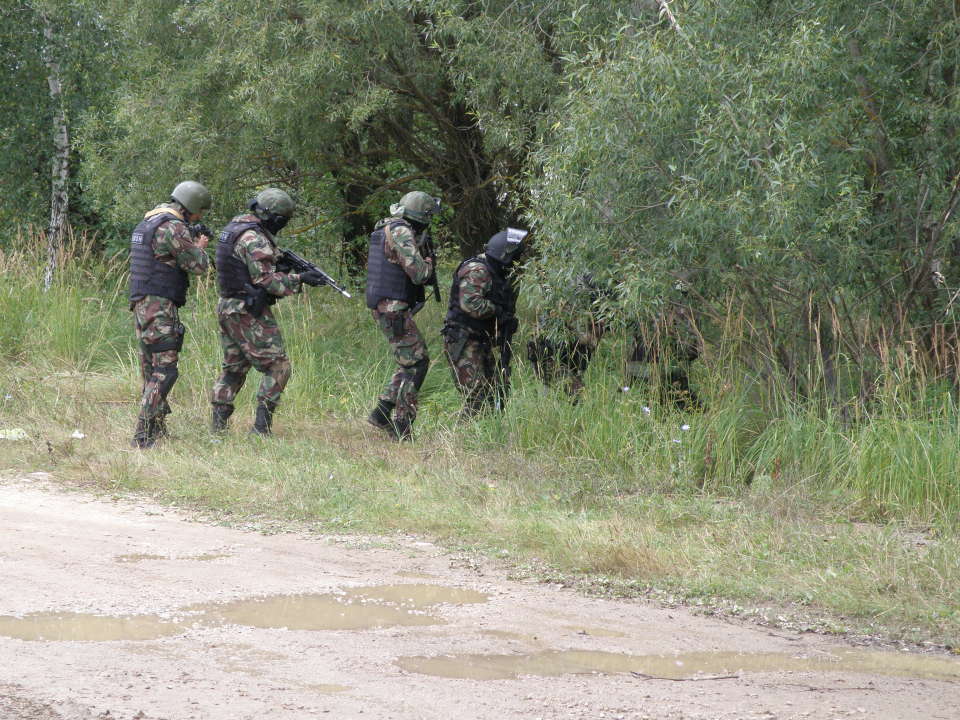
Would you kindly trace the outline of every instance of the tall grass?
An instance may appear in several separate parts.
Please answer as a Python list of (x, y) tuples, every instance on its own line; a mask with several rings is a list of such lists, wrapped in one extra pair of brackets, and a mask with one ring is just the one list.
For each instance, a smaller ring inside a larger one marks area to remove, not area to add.
[[(180, 318), (188, 327), (178, 383), (171, 396), (173, 438), (147, 454), (129, 450), (141, 386), (123, 259), (99, 260), (79, 235), (65, 248), (53, 289), (43, 291), (43, 238), (24, 234), (0, 255), (0, 428), (24, 427), (31, 439), (20, 443), (0, 441), (0, 460), (5, 468), (47, 469), (103, 487), (140, 489), (195, 502), (218, 512), (292, 516), (334, 528), (407, 529), (500, 549), (517, 557), (538, 556), (567, 571), (613, 574), (629, 582), (657, 582), (678, 592), (793, 602), (924, 628), (927, 636), (960, 638), (960, 563), (952, 535), (960, 507), (960, 419), (951, 393), (893, 367), (871, 412), (846, 413), (795, 400), (773, 379), (758, 376), (737, 359), (743, 345), (732, 335), (708, 350), (707, 362), (694, 364), (693, 380), (709, 404), (703, 412), (683, 414), (657, 404), (658, 389), (632, 385), (624, 370), (630, 339), (607, 338), (588, 372), (584, 399), (575, 406), (559, 391), (540, 387), (520, 357), (506, 411), (457, 426), (460, 401), (445, 365), (439, 335), (444, 308), (429, 303), (418, 317), (433, 356), (413, 445), (394, 446), (363, 421), (393, 368), (384, 342), (362, 304), (320, 288), (275, 305), (294, 369), (275, 423), (276, 438), (265, 443), (247, 440), (259, 376), (253, 371), (239, 398), (232, 431), (221, 439), (208, 434), (210, 391), (222, 361), (215, 312), (215, 277), (196, 280)], [(913, 533), (940, 533), (921, 554), (909, 539)], [(75, 428), (89, 436), (82, 442), (69, 438)], [(523, 325), (530, 327), (535, 310), (526, 308)]]

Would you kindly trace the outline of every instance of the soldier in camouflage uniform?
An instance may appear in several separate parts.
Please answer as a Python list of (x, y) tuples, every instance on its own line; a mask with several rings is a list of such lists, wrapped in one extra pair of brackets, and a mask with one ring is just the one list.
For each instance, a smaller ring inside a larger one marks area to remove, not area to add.
[(294, 203), (285, 191), (269, 187), (250, 201), (250, 213), (234, 217), (221, 233), (217, 248), (217, 270), (220, 293), (217, 309), (224, 358), (222, 374), (213, 387), (211, 401), (213, 405), (212, 432), (226, 431), (228, 419), (234, 411), (234, 401), (252, 367), (264, 374), (257, 396), (258, 405), (251, 433), (261, 436), (271, 435), (273, 417), (291, 372), (291, 363), (286, 353), (279, 327), (270, 306), (281, 298), (300, 292), (303, 284), (317, 286), (323, 281), (312, 271), (298, 274), (281, 272), (277, 265), (281, 252), (273, 238), (288, 222), (294, 211)]
[[(583, 376), (593, 355), (597, 349), (605, 330), (604, 324), (597, 315), (594, 307), (601, 296), (591, 273), (587, 273), (579, 278), (573, 290), (573, 300), (563, 302), (557, 307), (539, 316), (536, 336), (527, 343), (527, 356), (537, 378), (548, 387), (557, 382), (561, 383), (564, 390), (576, 404), (585, 386)], [(551, 331), (556, 332), (558, 323), (562, 329), (562, 337), (558, 340), (551, 336)]]
[(414, 319), (425, 298), (424, 286), (434, 279), (436, 259), (424, 249), (424, 239), (432, 217), (440, 209), (440, 200), (417, 190), (403, 196), (399, 202), (391, 207), (391, 216), (378, 222), (370, 240), (367, 269), (366, 301), (375, 321), (391, 347), (397, 367), (386, 387), (379, 395), (377, 405), (368, 418), (370, 424), (389, 433), (394, 440), (412, 440), (412, 426), (416, 418), (419, 392), (425, 379), (429, 364), (429, 353), (424, 339)]
[(130, 308), (134, 315), (143, 383), (140, 411), (132, 446), (144, 449), (152, 447), (158, 439), (166, 435), (166, 417), (170, 411), (167, 398), (178, 377), (178, 354), (182, 347), (185, 328), (179, 321), (178, 310), (185, 303), (190, 274), (199, 275), (208, 270), (208, 259), (205, 250), (209, 239), (204, 235), (194, 236), (187, 224), (199, 221), (211, 204), (211, 194), (203, 185), (188, 180), (180, 184), (171, 192), (171, 202), (161, 204), (146, 214), (133, 232), (131, 241)]
[(497, 366), (493, 348), (501, 342), (504, 334), (511, 335), (518, 329), (515, 314), (516, 294), (507, 277), (514, 261), (523, 253), (525, 231), (509, 229), (493, 236), (482, 254), (464, 261), (453, 274), (445, 325), (441, 331), (445, 339), (444, 347), (456, 388), (464, 395), (465, 403), (460, 415), (461, 422), (474, 416), (494, 400), (498, 383), (505, 383), (506, 378), (497, 378)]

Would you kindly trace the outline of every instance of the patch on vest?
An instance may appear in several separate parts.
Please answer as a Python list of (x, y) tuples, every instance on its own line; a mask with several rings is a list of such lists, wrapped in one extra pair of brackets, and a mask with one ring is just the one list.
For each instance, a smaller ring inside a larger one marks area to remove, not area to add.
[(218, 242), (223, 243), (229, 241), (231, 237), (231, 233), (225, 230), (224, 229), (219, 236)]
[(143, 244), (144, 235), (141, 233), (135, 233), (132, 235), (131, 242), (134, 244)]

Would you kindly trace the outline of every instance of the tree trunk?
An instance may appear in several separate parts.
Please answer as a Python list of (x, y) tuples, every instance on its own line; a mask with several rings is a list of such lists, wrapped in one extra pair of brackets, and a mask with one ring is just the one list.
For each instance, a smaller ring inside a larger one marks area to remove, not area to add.
[(52, 164), (51, 205), (50, 224), (48, 230), (48, 262), (45, 277), (45, 289), (49, 290), (53, 283), (59, 252), (66, 230), (68, 203), (69, 142), (66, 116), (60, 79), (52, 24), (48, 15), (44, 15), (45, 61), (48, 71), (47, 79), (54, 110), (54, 129), (53, 138), (54, 150)]

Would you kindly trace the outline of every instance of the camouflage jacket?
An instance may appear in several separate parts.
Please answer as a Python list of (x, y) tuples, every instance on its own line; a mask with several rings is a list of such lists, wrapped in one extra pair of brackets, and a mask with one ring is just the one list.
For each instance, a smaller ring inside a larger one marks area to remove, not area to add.
[[(254, 285), (262, 288), (272, 295), (279, 297), (284, 297), (301, 292), (299, 274), (278, 272), (277, 267), (280, 251), (273, 239), (264, 228), (255, 228), (244, 232), (236, 241), (234, 247), (234, 255), (245, 263)], [(242, 299), (220, 297), (217, 308), (217, 313), (237, 313), (244, 312), (245, 303)], [(256, 215), (246, 214), (232, 218), (231, 222), (241, 223), (260, 222)]]
[[(179, 267), (186, 272), (195, 275), (201, 275), (208, 271), (209, 261), (206, 251), (195, 244), (194, 240), (177, 203), (162, 203), (146, 214), (145, 218), (156, 215), (162, 212), (175, 215), (180, 220), (170, 220), (161, 224), (155, 232), (152, 245), (154, 256), (158, 261), (175, 268)], [(158, 302), (165, 308), (168, 304), (172, 310), (165, 310), (176, 314), (176, 309), (171, 300), (154, 295), (149, 295), (131, 304), (131, 311), (136, 304)]]
[[(401, 267), (415, 284), (422, 285), (430, 280), (434, 273), (433, 260), (422, 255), (418, 246), (416, 234), (411, 225), (405, 221), (398, 223), (391, 217), (380, 221), (385, 225), (384, 254), (390, 262)], [(381, 312), (403, 312), (409, 307), (406, 302), (390, 300), (380, 301), (378, 308)]]
[(460, 303), (462, 310), (472, 317), (479, 319), (486, 319), (496, 315), (496, 306), (487, 298), (493, 285), (493, 277), (484, 263), (479, 261), (474, 261), (466, 264), (461, 270), (459, 275)]

